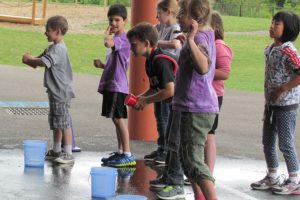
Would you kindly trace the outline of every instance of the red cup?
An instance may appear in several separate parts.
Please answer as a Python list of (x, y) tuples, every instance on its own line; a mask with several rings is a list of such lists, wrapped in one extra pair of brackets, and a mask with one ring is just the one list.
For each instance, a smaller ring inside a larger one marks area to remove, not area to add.
[(124, 104), (128, 106), (135, 106), (135, 105), (137, 101), (137, 97), (136, 96), (132, 94), (128, 94), (125, 99)]

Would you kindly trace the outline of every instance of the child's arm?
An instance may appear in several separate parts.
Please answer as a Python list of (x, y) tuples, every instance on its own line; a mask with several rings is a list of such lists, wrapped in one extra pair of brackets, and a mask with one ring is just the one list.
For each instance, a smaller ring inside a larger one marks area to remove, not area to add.
[(22, 58), (22, 62), (25, 64), (29, 65), (31, 67), (36, 68), (38, 66), (45, 66), (45, 65), (42, 61), (42, 59), (37, 57), (33, 57), (30, 53), (25, 53)]
[(170, 40), (159, 40), (158, 43), (158, 47), (163, 48), (173, 49), (177, 49), (181, 48), (181, 43), (179, 39), (174, 39)]
[(166, 84), (164, 89), (162, 89), (155, 93), (147, 96), (141, 96), (139, 97), (135, 106), (136, 109), (141, 110), (146, 106), (151, 103), (153, 103), (157, 102), (162, 101), (171, 97), (174, 95), (174, 82), (170, 82)]
[(189, 46), (191, 52), (191, 56), (195, 64), (195, 69), (198, 73), (202, 74), (206, 74), (209, 70), (209, 61), (207, 56), (201, 51), (196, 43), (195, 44), (194, 38), (198, 30), (198, 25), (197, 21), (193, 20), (191, 27), (191, 31), (188, 33), (187, 38), (187, 43)]
[(108, 48), (111, 48), (115, 46), (114, 41), (112, 36), (111, 27), (112, 26), (108, 26), (104, 34), (104, 46)]
[(281, 85), (276, 88), (275, 88), (270, 97), (270, 100), (274, 102), (275, 102), (280, 98), (283, 93), (299, 85), (300, 83), (300, 75), (297, 74), (293, 79), (288, 82)]

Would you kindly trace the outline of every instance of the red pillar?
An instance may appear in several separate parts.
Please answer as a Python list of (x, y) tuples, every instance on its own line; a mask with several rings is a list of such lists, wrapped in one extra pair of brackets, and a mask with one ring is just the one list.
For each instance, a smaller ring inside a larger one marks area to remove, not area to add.
[[(131, 108), (129, 108), (128, 126), (130, 135), (130, 139), (138, 140), (155, 141), (157, 138), (156, 122), (154, 117), (153, 104), (146, 106), (143, 111), (136, 111)], [(148, 78), (145, 72), (145, 58), (137, 58), (131, 55), (130, 63), (129, 76), (129, 91), (135, 95), (137, 95), (141, 93), (149, 88), (149, 83)], [(156, 0), (146, 0), (148, 1), (140, 0), (132, 0), (131, 7), (131, 19), (132, 27), (140, 22), (145, 21), (153, 24), (157, 23), (156, 18)]]

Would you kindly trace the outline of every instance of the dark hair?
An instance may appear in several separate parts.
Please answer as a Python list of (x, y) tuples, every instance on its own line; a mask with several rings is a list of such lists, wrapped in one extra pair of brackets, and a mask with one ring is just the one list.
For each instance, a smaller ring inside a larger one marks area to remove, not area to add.
[(158, 40), (158, 32), (156, 28), (151, 24), (146, 22), (142, 22), (136, 25), (131, 29), (127, 32), (127, 38), (130, 40), (134, 38), (138, 39), (139, 41), (143, 42), (147, 40), (149, 41), (151, 46), (155, 46), (157, 44)]
[(127, 19), (127, 11), (125, 6), (121, 4), (117, 4), (110, 6), (107, 14), (107, 17), (117, 15), (117, 16), (121, 16), (124, 20)]
[(211, 26), (215, 33), (215, 40), (219, 39), (224, 40), (224, 30), (223, 23), (220, 13), (217, 11), (213, 11), (211, 15)]
[(292, 12), (288, 11), (281, 11), (277, 13), (276, 13), (273, 18), (272, 20), (277, 21), (282, 21), (284, 26), (284, 28), (282, 36), (279, 40), (283, 43), (290, 41), (295, 41), (297, 38), (299, 34), (300, 28), (300, 21), (298, 16)]
[(64, 35), (65, 35), (68, 30), (68, 23), (65, 17), (57, 15), (52, 17), (51, 17), (47, 20), (46, 27), (46, 28), (50, 28), (55, 30), (60, 29), (63, 36)]

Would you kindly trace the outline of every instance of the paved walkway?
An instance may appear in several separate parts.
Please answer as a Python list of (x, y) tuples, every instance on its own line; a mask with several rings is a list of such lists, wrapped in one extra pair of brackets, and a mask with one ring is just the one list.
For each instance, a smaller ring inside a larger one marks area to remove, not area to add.
[[(98, 76), (90, 75), (74, 74), (74, 87), (77, 98), (72, 102), (72, 115), (77, 144), (85, 151), (76, 155), (76, 162), (69, 176), (70, 180), (65, 183), (63, 179), (55, 177), (53, 170), (56, 171), (51, 164), (47, 163), (43, 171), (23, 169), (22, 141), (26, 139), (45, 139), (51, 144), (51, 133), (48, 127), (46, 115), (19, 115), (11, 114), (8, 107), (0, 107), (0, 178), (6, 182), (1, 188), (0, 199), (44, 199), (78, 199), (90, 199), (89, 171), (91, 166), (100, 166), (100, 157), (116, 149), (115, 131), (111, 121), (100, 117), (101, 101), (101, 96), (96, 92), (99, 79)], [(265, 172), (261, 141), (261, 136), (263, 105), (263, 93), (258, 93), (227, 90), (221, 114), (220, 126), (217, 133), (218, 158), (215, 175), (218, 193), (221, 200), (247, 199), (251, 200), (260, 199), (296, 199), (300, 197), (285, 197), (275, 196), (267, 192), (251, 191), (248, 184), (264, 176)], [(43, 69), (34, 70), (30, 68), (11, 67), (0, 65), (0, 106), (5, 102), (48, 102), (45, 90), (42, 85), (43, 79)], [(141, 160), (130, 180), (129, 189), (126, 190), (127, 186), (120, 186), (119, 194), (127, 193), (144, 194), (150, 199), (154, 198), (147, 185), (150, 178), (155, 178), (155, 173), (149, 167), (145, 167)], [(155, 142), (131, 141), (132, 151), (139, 160), (147, 153), (155, 149)], [(296, 144), (300, 145), (299, 126), (297, 126), (296, 135)], [(41, 176), (38, 181), (28, 181), (37, 173)], [(187, 199), (192, 199), (191, 189), (186, 187)], [(285, 172), (285, 167), (282, 162), (280, 171)], [(300, 149), (298, 145), (298, 153), (300, 156)], [(54, 195), (48, 190), (54, 190)], [(66, 192), (62, 188), (67, 187)]]

